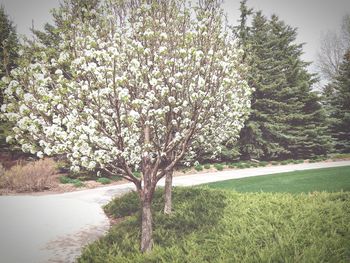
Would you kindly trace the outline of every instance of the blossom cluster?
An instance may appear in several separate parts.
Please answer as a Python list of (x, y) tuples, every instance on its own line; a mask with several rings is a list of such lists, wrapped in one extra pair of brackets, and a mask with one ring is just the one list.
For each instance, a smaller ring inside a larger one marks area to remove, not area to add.
[[(136, 8), (127, 8), (122, 20), (116, 16), (109, 3), (102, 3), (99, 10), (94, 10), (94, 20), (74, 21), (71, 30), (61, 30), (60, 35), (61, 41), (55, 58), (50, 57), (45, 49), (37, 54), (35, 59), (24, 59), (20, 67), (12, 71), (11, 76), (3, 78), (1, 85), (4, 89), (5, 103), (1, 108), (1, 116), (15, 124), (12, 135), (8, 137), (8, 141), (14, 140), (22, 145), (22, 149), (41, 157), (45, 155), (66, 154), (71, 161), (73, 170), (77, 171), (82, 167), (89, 169), (104, 169), (115, 174), (126, 166), (136, 169), (140, 168), (143, 155), (163, 156), (172, 151), (179, 155), (184, 148), (204, 147), (218, 152), (222, 142), (235, 139), (243, 125), (249, 111), (251, 90), (244, 79), (246, 68), (241, 62), (242, 53), (237, 44), (223, 26), (220, 10), (208, 11), (199, 8), (192, 10), (171, 0), (169, 5), (141, 5)], [(72, 19), (72, 12), (69, 8), (61, 12), (65, 19)], [(150, 130), (150, 142), (145, 139), (145, 126)], [(194, 154), (188, 149), (188, 155)]]

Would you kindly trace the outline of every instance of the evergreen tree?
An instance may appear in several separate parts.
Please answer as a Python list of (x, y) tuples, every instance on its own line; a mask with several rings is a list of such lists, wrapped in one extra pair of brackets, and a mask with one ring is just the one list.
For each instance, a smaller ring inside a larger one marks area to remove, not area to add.
[[(19, 44), (15, 27), (12, 22), (7, 15), (3, 6), (0, 6), (0, 79), (4, 77), (9, 75), (11, 70), (16, 67), (16, 62), (18, 55), (17, 55)], [(0, 147), (1, 151), (8, 151), (9, 149), (6, 143), (6, 137), (10, 130), (11, 124), (0, 119)], [(0, 88), (0, 108), (3, 102), (3, 92)]]
[(317, 95), (310, 90), (315, 80), (314, 76), (308, 73), (306, 69), (308, 64), (302, 61), (300, 57), (302, 53), (302, 45), (295, 44), (296, 30), (287, 25), (276, 16), (272, 16), (268, 21), (260, 12), (254, 13), (252, 24), (245, 41), (245, 49), (248, 54), (247, 61), (250, 67), (249, 85), (255, 88), (252, 100), (251, 115), (240, 135), (239, 145), (242, 158), (246, 159), (255, 158), (263, 159), (286, 158), (304, 158), (319, 154), (325, 154), (331, 147), (331, 140), (327, 132), (325, 113)]
[(339, 71), (334, 81), (330, 84), (326, 90), (325, 95), (328, 102), (328, 106), (330, 107), (331, 125), (331, 132), (334, 139), (336, 143), (335, 147), (337, 151), (344, 153), (350, 153), (350, 49), (345, 55), (342, 63), (340, 66)]

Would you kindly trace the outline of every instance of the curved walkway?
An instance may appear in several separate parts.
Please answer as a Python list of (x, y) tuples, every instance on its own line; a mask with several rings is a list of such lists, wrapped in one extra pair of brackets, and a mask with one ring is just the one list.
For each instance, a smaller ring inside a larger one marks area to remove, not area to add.
[[(73, 262), (80, 253), (81, 247), (96, 239), (107, 231), (109, 227), (109, 221), (103, 212), (101, 206), (109, 201), (115, 196), (120, 195), (136, 188), (131, 184), (125, 184), (60, 194), (41, 196), (0, 196), (0, 262), (9, 263), (34, 263), (59, 262), (66, 263)], [(297, 164), (256, 168), (189, 175), (174, 177), (173, 184), (177, 186), (187, 186), (231, 179), (293, 171), (350, 165), (350, 161), (340, 161), (336, 162), (330, 162), (306, 164)], [(164, 185), (164, 180), (160, 180), (159, 185)]]

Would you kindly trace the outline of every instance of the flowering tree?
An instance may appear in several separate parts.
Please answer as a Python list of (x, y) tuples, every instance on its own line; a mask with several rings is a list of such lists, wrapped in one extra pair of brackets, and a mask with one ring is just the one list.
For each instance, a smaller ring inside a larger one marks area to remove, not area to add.
[[(2, 107), (2, 116), (15, 124), (14, 135), (7, 138), (21, 144), (24, 151), (36, 153), (38, 157), (66, 153), (72, 164), (71, 170), (77, 171), (82, 167), (101, 170), (112, 175), (119, 175), (135, 184), (142, 203), (141, 251), (149, 251), (152, 246), (152, 224), (151, 203), (157, 182), (181, 160), (186, 156), (189, 147), (199, 145), (215, 149), (222, 141), (234, 140), (242, 127), (250, 105), (249, 98), (251, 91), (243, 78), (246, 68), (240, 64), (242, 52), (236, 48), (236, 44), (225, 29), (219, 4), (212, 0), (202, 1), (196, 8), (191, 8), (182, 0), (136, 0), (132, 1), (105, 1), (93, 10), (86, 10), (90, 15), (83, 20), (77, 19), (68, 0), (56, 15), (70, 22), (71, 29), (60, 31), (61, 42), (58, 48), (59, 59), (49, 57), (44, 48), (29, 59), (23, 59), (21, 67), (12, 71), (11, 77), (3, 79), (5, 103)], [(142, 172), (141, 179), (133, 175), (136, 169)]]

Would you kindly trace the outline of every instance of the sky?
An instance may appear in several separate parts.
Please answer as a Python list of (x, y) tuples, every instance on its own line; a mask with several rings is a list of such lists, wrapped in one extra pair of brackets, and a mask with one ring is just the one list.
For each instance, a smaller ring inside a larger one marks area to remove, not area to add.
[[(297, 43), (305, 43), (303, 59), (307, 61), (312, 62), (317, 60), (317, 53), (320, 48), (320, 42), (323, 35), (330, 31), (339, 31), (341, 26), (342, 17), (347, 14), (350, 14), (350, 0), (257, 0), (248, 0), (248, 6), (252, 7), (256, 10), (262, 10), (267, 17), (276, 14), (290, 26), (298, 28), (298, 34)], [(41, 29), (46, 22), (52, 22), (51, 9), (59, 6), (59, 0), (0, 0), (0, 4), (4, 6), (6, 11), (16, 26), (18, 34), (30, 35), (30, 29), (33, 22), (35, 29)], [(228, 19), (231, 24), (236, 24), (239, 17), (239, 4), (240, 0), (226, 0), (223, 5), (224, 9), (228, 16)], [(316, 66), (312, 65), (309, 70), (316, 71)]]

